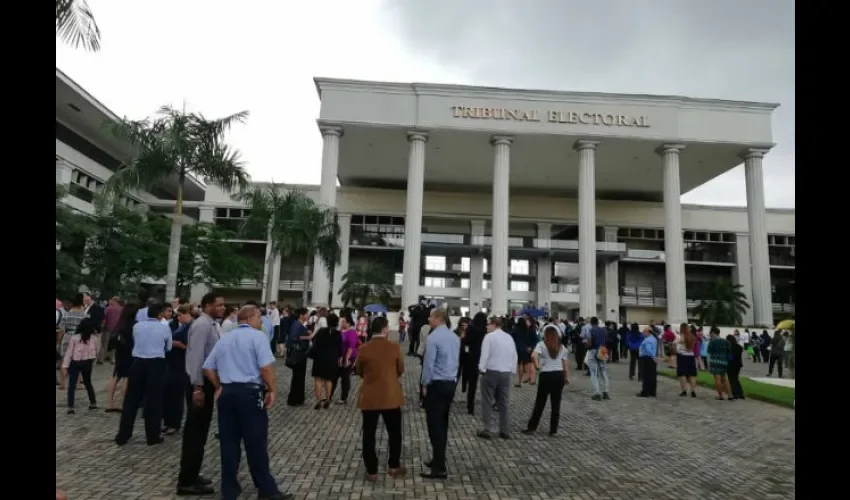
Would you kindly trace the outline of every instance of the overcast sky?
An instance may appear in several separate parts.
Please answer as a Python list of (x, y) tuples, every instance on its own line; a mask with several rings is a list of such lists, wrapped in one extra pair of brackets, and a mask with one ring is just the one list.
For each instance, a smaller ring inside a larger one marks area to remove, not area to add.
[[(315, 123), (320, 108), (312, 76), (605, 92), (670, 94), (727, 99), (779, 102), (773, 121), (775, 147), (764, 159), (766, 200), (768, 207), (795, 207), (794, 0), (374, 0), (305, 2), (261, 0), (88, 0), (102, 31), (102, 51), (92, 54), (57, 43), (57, 66), (117, 114), (139, 119), (149, 115), (162, 104), (173, 103), (214, 117), (246, 109), (252, 113), (247, 125), (236, 127), (229, 141), (242, 151), (253, 179), (291, 183), (319, 183), (321, 139)], [(683, 196), (685, 203), (745, 205), (746, 199), (742, 166)]]

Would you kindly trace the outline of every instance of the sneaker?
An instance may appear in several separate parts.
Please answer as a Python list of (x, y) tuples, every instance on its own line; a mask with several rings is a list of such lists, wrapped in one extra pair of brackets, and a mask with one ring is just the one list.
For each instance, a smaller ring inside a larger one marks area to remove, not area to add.
[(596, 394), (592, 396), (592, 400), (596, 401), (600, 401), (602, 400), (602, 396), (598, 394)]
[(610, 397), (608, 393), (607, 392), (603, 392), (602, 397), (602, 399), (606, 400), (610, 400)]
[(692, 398), (696, 398), (697, 396), (695, 392), (696, 391), (691, 391), (690, 395), (691, 395)]
[(75, 409), (73, 408), (68, 408), (67, 410), (67, 414), (70, 415), (74, 415), (75, 413)]
[(678, 395), (681, 397), (686, 397), (688, 393), (686, 392), (688, 391), (683, 391)]

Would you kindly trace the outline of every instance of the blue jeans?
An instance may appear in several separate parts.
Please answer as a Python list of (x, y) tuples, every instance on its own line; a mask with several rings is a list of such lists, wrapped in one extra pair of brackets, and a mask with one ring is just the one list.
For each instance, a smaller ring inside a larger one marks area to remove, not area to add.
[[(587, 361), (591, 377), (591, 383), (593, 395), (598, 395), (602, 392), (609, 393), (609, 381), (607, 369), (607, 361), (597, 359), (598, 349), (593, 349), (589, 351), (589, 355)], [(600, 392), (600, 377), (602, 380), (602, 387)]]

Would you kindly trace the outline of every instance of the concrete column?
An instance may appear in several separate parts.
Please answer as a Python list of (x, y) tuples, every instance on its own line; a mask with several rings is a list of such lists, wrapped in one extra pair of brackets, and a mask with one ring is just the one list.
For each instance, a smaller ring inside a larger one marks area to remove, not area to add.
[(578, 153), (579, 157), (578, 204), (579, 228), (579, 293), (580, 297), (579, 312), (580, 316), (587, 318), (596, 316), (597, 312), (596, 296), (597, 292), (596, 259), (596, 228), (595, 205), (595, 154), (598, 141), (580, 140), (575, 143), (574, 148)]
[[(329, 124), (320, 123), (319, 126), (323, 139), (322, 164), (321, 182), (319, 194), (319, 204), (327, 208), (336, 209), (336, 187), (338, 167), (339, 141), (343, 134), (342, 127)], [(320, 258), (316, 255), (313, 266), (313, 288), (311, 300), (313, 304), (327, 304), (330, 293), (330, 278)]]
[(271, 258), (272, 250), (272, 243), (269, 237), (267, 238), (264, 257), (263, 278), (261, 289), (261, 303), (265, 304), (268, 302), (269, 290), (271, 283), (271, 271), (273, 263)]
[(681, 193), (680, 188), (679, 155), (684, 148), (682, 144), (664, 144), (656, 151), (662, 157), (663, 165), (663, 193), (665, 244), (665, 262), (667, 305), (667, 316), (666, 321), (671, 325), (686, 322), (688, 318), (687, 309), (683, 235), (680, 197)]
[[(190, 286), (190, 297), (187, 299), (192, 303), (199, 304), (205, 294), (213, 291), (213, 288), (207, 284), (196, 284)], [(169, 297), (166, 299), (170, 301)]]
[(215, 207), (205, 206), (201, 206), (199, 209), (199, 217), (198, 222), (203, 223), (214, 223), (215, 221), (214, 215), (215, 211)]
[(490, 268), (492, 280), (491, 285), (491, 313), (495, 315), (505, 315), (508, 310), (507, 298), (509, 266), (508, 255), (509, 220), (510, 157), (510, 149), (513, 140), (513, 136), (493, 136), (491, 140), (494, 150), (493, 197), (492, 232), (492, 244)]
[[(482, 294), (484, 273), (484, 258), (482, 253), (477, 253), (470, 256), (470, 277), (469, 300), (470, 314), (471, 316), (482, 310), (482, 306), (483, 298)], [(473, 220), (471, 223), (471, 235), (473, 239), (484, 236), (485, 232), (485, 221), (481, 220)]]
[(65, 161), (61, 159), (56, 159), (56, 184), (61, 186), (67, 189), (72, 181), (73, 167)]
[(409, 149), (407, 190), (405, 221), (402, 292), (402, 310), (419, 302), (421, 263), (421, 240), (424, 190), (425, 156), (428, 133), (423, 131), (410, 131), (407, 135), (410, 144)]
[(773, 327), (773, 319), (771, 283), (768, 248), (768, 238), (766, 226), (766, 219), (762, 160), (768, 149), (748, 149), (742, 156), (745, 162), (745, 170), (749, 233), (749, 242), (752, 277), (752, 304), (755, 324), (762, 327)]
[[(620, 309), (619, 292), (619, 259), (615, 258), (605, 263), (604, 268), (604, 281), (605, 289), (603, 302), (604, 312), (603, 316), (606, 321), (613, 321), (619, 324), (620, 320), (619, 309)], [(617, 234), (618, 228), (614, 227), (604, 227), (604, 241), (614, 243), (618, 241)]]
[(750, 306), (742, 318), (744, 325), (751, 325), (755, 324), (753, 310), (752, 273), (750, 257), (750, 239), (748, 234), (739, 232), (736, 236), (736, 266), (733, 270), (733, 283), (741, 286), (740, 292), (744, 294), (748, 303)]
[(343, 303), (340, 294), (340, 289), (343, 283), (343, 278), (349, 269), (349, 259), (351, 220), (351, 214), (340, 214), (338, 217), (340, 228), (340, 242), (341, 250), (340, 261), (335, 267), (333, 279), (333, 292), (331, 304), (334, 308), (342, 307)]
[[(553, 265), (551, 256), (547, 254), (537, 258), (537, 274), (536, 278), (537, 284), (537, 307), (546, 307), (547, 311), (551, 311), (551, 286), (553, 271), (552, 267)], [(537, 223), (537, 239), (550, 240), (552, 225), (548, 223)]]
[(270, 273), (270, 277), (267, 297), (265, 303), (272, 301), (278, 301), (280, 288), (280, 278), (282, 263), (282, 257), (279, 252), (274, 258), (271, 265)]

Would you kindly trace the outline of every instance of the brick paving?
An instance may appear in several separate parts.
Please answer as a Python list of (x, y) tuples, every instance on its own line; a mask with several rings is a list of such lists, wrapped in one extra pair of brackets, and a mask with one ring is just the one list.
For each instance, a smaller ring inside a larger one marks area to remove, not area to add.
[[(449, 479), (441, 482), (418, 477), (430, 452), (423, 412), (417, 408), (416, 387), (420, 371), (418, 361), (406, 357), (408, 371), (403, 378), (407, 401), (404, 417), (404, 462), (408, 468), (407, 477), (393, 480), (383, 473), (375, 484), (365, 482), (360, 447), (361, 420), (355, 406), (333, 406), (328, 410), (312, 410), (312, 396), (304, 407), (291, 408), (284, 405), (290, 371), (279, 361), (278, 372), (280, 392), (271, 413), (270, 434), (271, 467), (282, 487), (300, 499), (438, 499), (538, 500), (551, 499), (591, 500), (699, 498), (703, 500), (795, 498), (794, 411), (755, 401), (718, 402), (708, 390), (699, 388), (698, 399), (679, 398), (677, 382), (659, 377), (659, 398), (652, 400), (636, 398), (637, 382), (628, 382), (624, 363), (611, 365), (611, 401), (594, 402), (589, 397), (589, 378), (575, 373), (563, 399), (559, 436), (547, 436), (548, 409), (544, 413), (539, 433), (531, 437), (520, 434), (530, 415), (536, 388), (526, 385), (511, 392), (511, 440), (483, 440), (475, 436), (480, 420), (467, 414), (462, 403), (452, 407), (448, 451)], [(112, 442), (120, 415), (85, 411), (87, 400), (84, 391), (78, 393), (77, 415), (65, 415), (65, 392), (56, 391), (56, 481), (72, 500), (125, 499), (163, 500), (177, 498), (174, 492), (180, 452), (180, 436), (169, 437), (164, 445), (145, 446), (141, 417), (132, 441), (120, 449)], [(212, 436), (206, 450), (204, 473), (217, 482), (219, 477), (219, 446)], [(105, 402), (105, 386), (112, 365), (97, 366), (95, 380), (100, 405)], [(240, 480), (245, 489), (241, 499), (256, 498), (243, 456)], [(379, 460), (386, 464), (386, 438), (379, 430)]]

